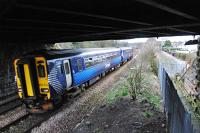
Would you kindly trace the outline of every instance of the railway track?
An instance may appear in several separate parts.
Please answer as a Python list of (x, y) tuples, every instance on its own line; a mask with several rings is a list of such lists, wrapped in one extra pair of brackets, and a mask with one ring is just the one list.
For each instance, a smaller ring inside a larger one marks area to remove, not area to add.
[[(58, 112), (67, 106), (71, 105), (81, 94), (85, 94), (83, 93), (81, 93), (77, 94), (77, 92), (73, 94), (70, 94), (70, 99), (64, 99), (63, 104), (62, 106), (61, 106), (57, 109), (53, 111), (45, 113), (45, 115), (43, 114), (32, 114), (28, 113), (24, 107), (19, 105), (23, 105), (22, 104), (18, 99), (18, 96), (13, 96), (8, 99), (4, 100), (0, 102), (0, 132), (10, 133), (13, 132), (31, 132), (32, 129), (38, 126), (43, 122), (50, 118), (50, 117)], [(13, 130), (16, 126), (18, 130), (17, 131)], [(88, 90), (90, 87), (89, 85)], [(87, 89), (86, 91), (88, 91)]]
[(17, 94), (15, 93), (10, 94), (12, 95), (8, 95), (5, 97), (1, 97), (0, 100), (0, 131), (4, 130), (4, 129), (15, 121), (19, 120), (17, 119), (22, 119), (26, 115), (26, 111), (24, 109), (23, 111), (22, 103), (19, 99)]
[[(91, 89), (93, 85), (87, 87), (84, 93), (81, 93), (77, 95), (71, 96), (70, 95), (70, 99), (65, 99), (62, 105), (57, 109), (53, 111), (45, 113), (46, 114), (30, 114), (25, 111), (21, 116), (15, 119), (14, 119), (6, 124), (2, 127), (0, 127), (0, 132), (9, 133), (11, 133), (16, 132), (14, 133), (23, 132), (31, 132), (32, 130), (33, 129), (40, 126), (44, 121), (46, 121), (53, 116), (64, 109), (68, 108), (78, 99), (82, 97), (90, 91), (90, 87)], [(107, 76), (111, 74), (110, 72)], [(0, 120), (0, 124), (1, 126), (1, 122)], [(103, 76), (103, 78), (102, 81), (104, 78)]]
[(69, 106), (81, 95), (78, 95), (70, 99), (64, 101), (63, 105), (59, 108), (55, 110), (51, 111), (45, 113), (45, 115), (43, 114), (33, 114), (27, 113), (25, 109), (21, 112), (23, 112), (20, 117), (16, 118), (16, 119), (9, 122), (2, 127), (1, 126), (1, 120), (0, 123), (0, 132), (7, 133), (14, 133), (12, 132), (19, 133), (27, 133), (31, 132), (32, 129), (39, 126), (45, 121), (47, 120), (52, 116), (68, 106)]
[[(20, 133), (22, 132), (27, 133), (31, 132), (32, 129), (36, 127), (39, 127), (43, 122), (47, 120), (52, 116), (62, 110), (68, 107), (74, 103), (77, 99), (83, 96), (84, 96), (84, 94), (88, 92), (93, 85), (87, 87), (84, 93), (78, 93), (80, 94), (74, 93), (75, 94), (70, 94), (69, 98), (64, 100), (62, 105), (57, 109), (49, 112), (46, 112), (44, 116), (44, 114), (33, 114), (27, 113), (25, 109), (22, 109), (22, 113), (16, 114), (14, 115), (18, 115), (17, 118), (15, 118), (3, 125), (1, 125), (1, 120), (0, 123), (0, 132), (7, 133), (14, 133), (12, 132)], [(14, 109), (13, 112), (16, 112)]]
[(16, 95), (17, 95), (17, 94), (16, 90), (12, 90), (14, 91), (11, 91), (7, 93), (0, 94), (0, 101), (1, 101), (8, 98), (13, 96)]
[[(84, 93), (81, 93), (81, 90), (80, 93), (75, 92), (70, 94), (69, 99), (65, 99), (62, 106), (61, 106), (57, 109), (53, 111), (45, 113), (45, 115), (41, 114), (33, 114), (27, 113), (26, 109), (22, 107), (22, 108), (17, 110), (21, 104), (21, 102), (19, 105), (17, 100), (16, 102), (16, 98), (18, 98), (14, 96), (1, 102), (0, 105), (0, 109), (2, 106), (1, 115), (4, 115), (4, 119), (3, 117), (2, 119), (0, 115), (0, 132), (10, 133), (15, 132), (31, 132), (32, 129), (39, 126), (45, 121), (58, 112), (67, 107), (73, 104), (74, 101), (84, 95)], [(93, 85), (86, 87), (85, 93), (87, 93), (88, 90), (89, 92), (90, 87), (94, 86)], [(10, 107), (10, 108), (4, 109), (3, 108), (4, 107)], [(14, 104), (13, 109), (12, 107), (11, 109), (11, 105)], [(10, 111), (12, 113), (10, 113), (6, 111)], [(6, 117), (6, 112), (8, 113)]]
[(36, 119), (38, 116), (38, 121), (31, 125), (32, 126), (27, 127), (27, 129), (22, 132), (26, 133), (30, 133), (32, 130), (33, 129), (40, 126), (43, 122), (47, 120), (52, 116), (56, 114), (66, 108), (72, 105), (73, 103), (74, 105), (74, 102), (83, 96), (84, 96), (84, 94), (88, 92), (93, 85), (89, 86), (88, 86), (85, 91), (86, 92), (82, 93), (76, 94), (78, 93), (71, 94), (71, 95), (69, 99), (65, 99), (63, 103), (59, 108), (55, 110), (45, 114), (46, 115), (41, 114), (37, 115), (33, 115), (32, 118)]
[(15, 119), (15, 120), (8, 121), (7, 123), (2, 126), (1, 124), (2, 127), (0, 128), (0, 132), (4, 132), (8, 131), (8, 130), (10, 127), (15, 125), (26, 119), (30, 114), (28, 113), (23, 113), (20, 117), (16, 118)]
[(11, 110), (12, 110), (17, 107), (21, 106), (22, 104), (18, 97), (18, 95), (14, 95), (10, 97), (5, 99), (5, 100), (0, 101), (0, 115), (1, 115)]

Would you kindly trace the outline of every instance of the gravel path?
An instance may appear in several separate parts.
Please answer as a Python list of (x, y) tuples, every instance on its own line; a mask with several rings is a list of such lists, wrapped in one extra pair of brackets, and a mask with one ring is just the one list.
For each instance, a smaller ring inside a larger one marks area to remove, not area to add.
[(124, 74), (127, 75), (127, 68), (129, 68), (130, 64), (134, 62), (132, 60), (128, 62), (128, 63), (121, 67), (117, 70), (108, 75), (103, 79), (102, 79), (97, 83), (94, 85), (81, 96), (71, 105), (53, 116), (46, 121), (41, 124), (40, 127), (37, 127), (32, 130), (33, 133), (50, 133), (48, 132), (54, 133), (67, 132), (71, 132), (76, 125), (81, 122), (84, 118), (89, 113), (97, 106), (104, 101), (106, 92), (112, 88), (116, 81), (120, 80), (120, 77), (124, 75)]

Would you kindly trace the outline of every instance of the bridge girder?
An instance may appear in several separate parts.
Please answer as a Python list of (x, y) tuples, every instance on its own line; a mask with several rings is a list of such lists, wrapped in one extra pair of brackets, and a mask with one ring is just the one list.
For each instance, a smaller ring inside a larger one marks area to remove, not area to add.
[(13, 43), (28, 43), (32, 42), (37, 43), (50, 43), (68, 41), (104, 40), (107, 39), (125, 39), (141, 37), (156, 37), (165, 36), (188, 35), (196, 35), (200, 33), (199, 11), (198, 2), (183, 1), (181, 0), (125, 0), (103, 0), (99, 1), (91, 0), (62, 0), (58, 1), (54, 0), (0, 0), (0, 42)]

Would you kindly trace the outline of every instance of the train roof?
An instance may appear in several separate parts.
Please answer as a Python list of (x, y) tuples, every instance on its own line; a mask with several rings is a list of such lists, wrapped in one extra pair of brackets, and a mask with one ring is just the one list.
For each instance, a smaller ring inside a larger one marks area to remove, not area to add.
[(58, 49), (44, 50), (46, 49), (36, 51), (29, 53), (28, 53), (23, 56), (43, 56), (48, 59), (52, 59), (65, 57), (69, 57), (79, 55), (89, 55), (101, 53), (117, 51), (121, 49), (120, 48), (116, 48), (110, 47), (112, 48), (86, 48), (70, 49)]
[(121, 47), (119, 48), (123, 50), (134, 49), (132, 47)]

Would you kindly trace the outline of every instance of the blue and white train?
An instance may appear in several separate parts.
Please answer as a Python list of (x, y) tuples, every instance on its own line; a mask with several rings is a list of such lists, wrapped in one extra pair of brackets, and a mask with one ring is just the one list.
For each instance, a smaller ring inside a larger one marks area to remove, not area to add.
[(19, 96), (22, 101), (31, 112), (36, 112), (42, 110), (47, 110), (52, 109), (54, 105), (58, 102), (63, 95), (73, 90), (82, 89), (87, 86), (93, 83), (101, 77), (106, 75), (106, 73), (113, 69), (118, 67), (122, 64), (128, 61), (132, 58), (133, 54), (133, 49), (130, 47), (124, 47), (120, 48), (98, 48), (78, 49), (56, 50), (44, 51), (40, 51), (32, 53), (27, 54), (20, 58), (15, 59), (14, 64), (15, 71), (18, 91)]

